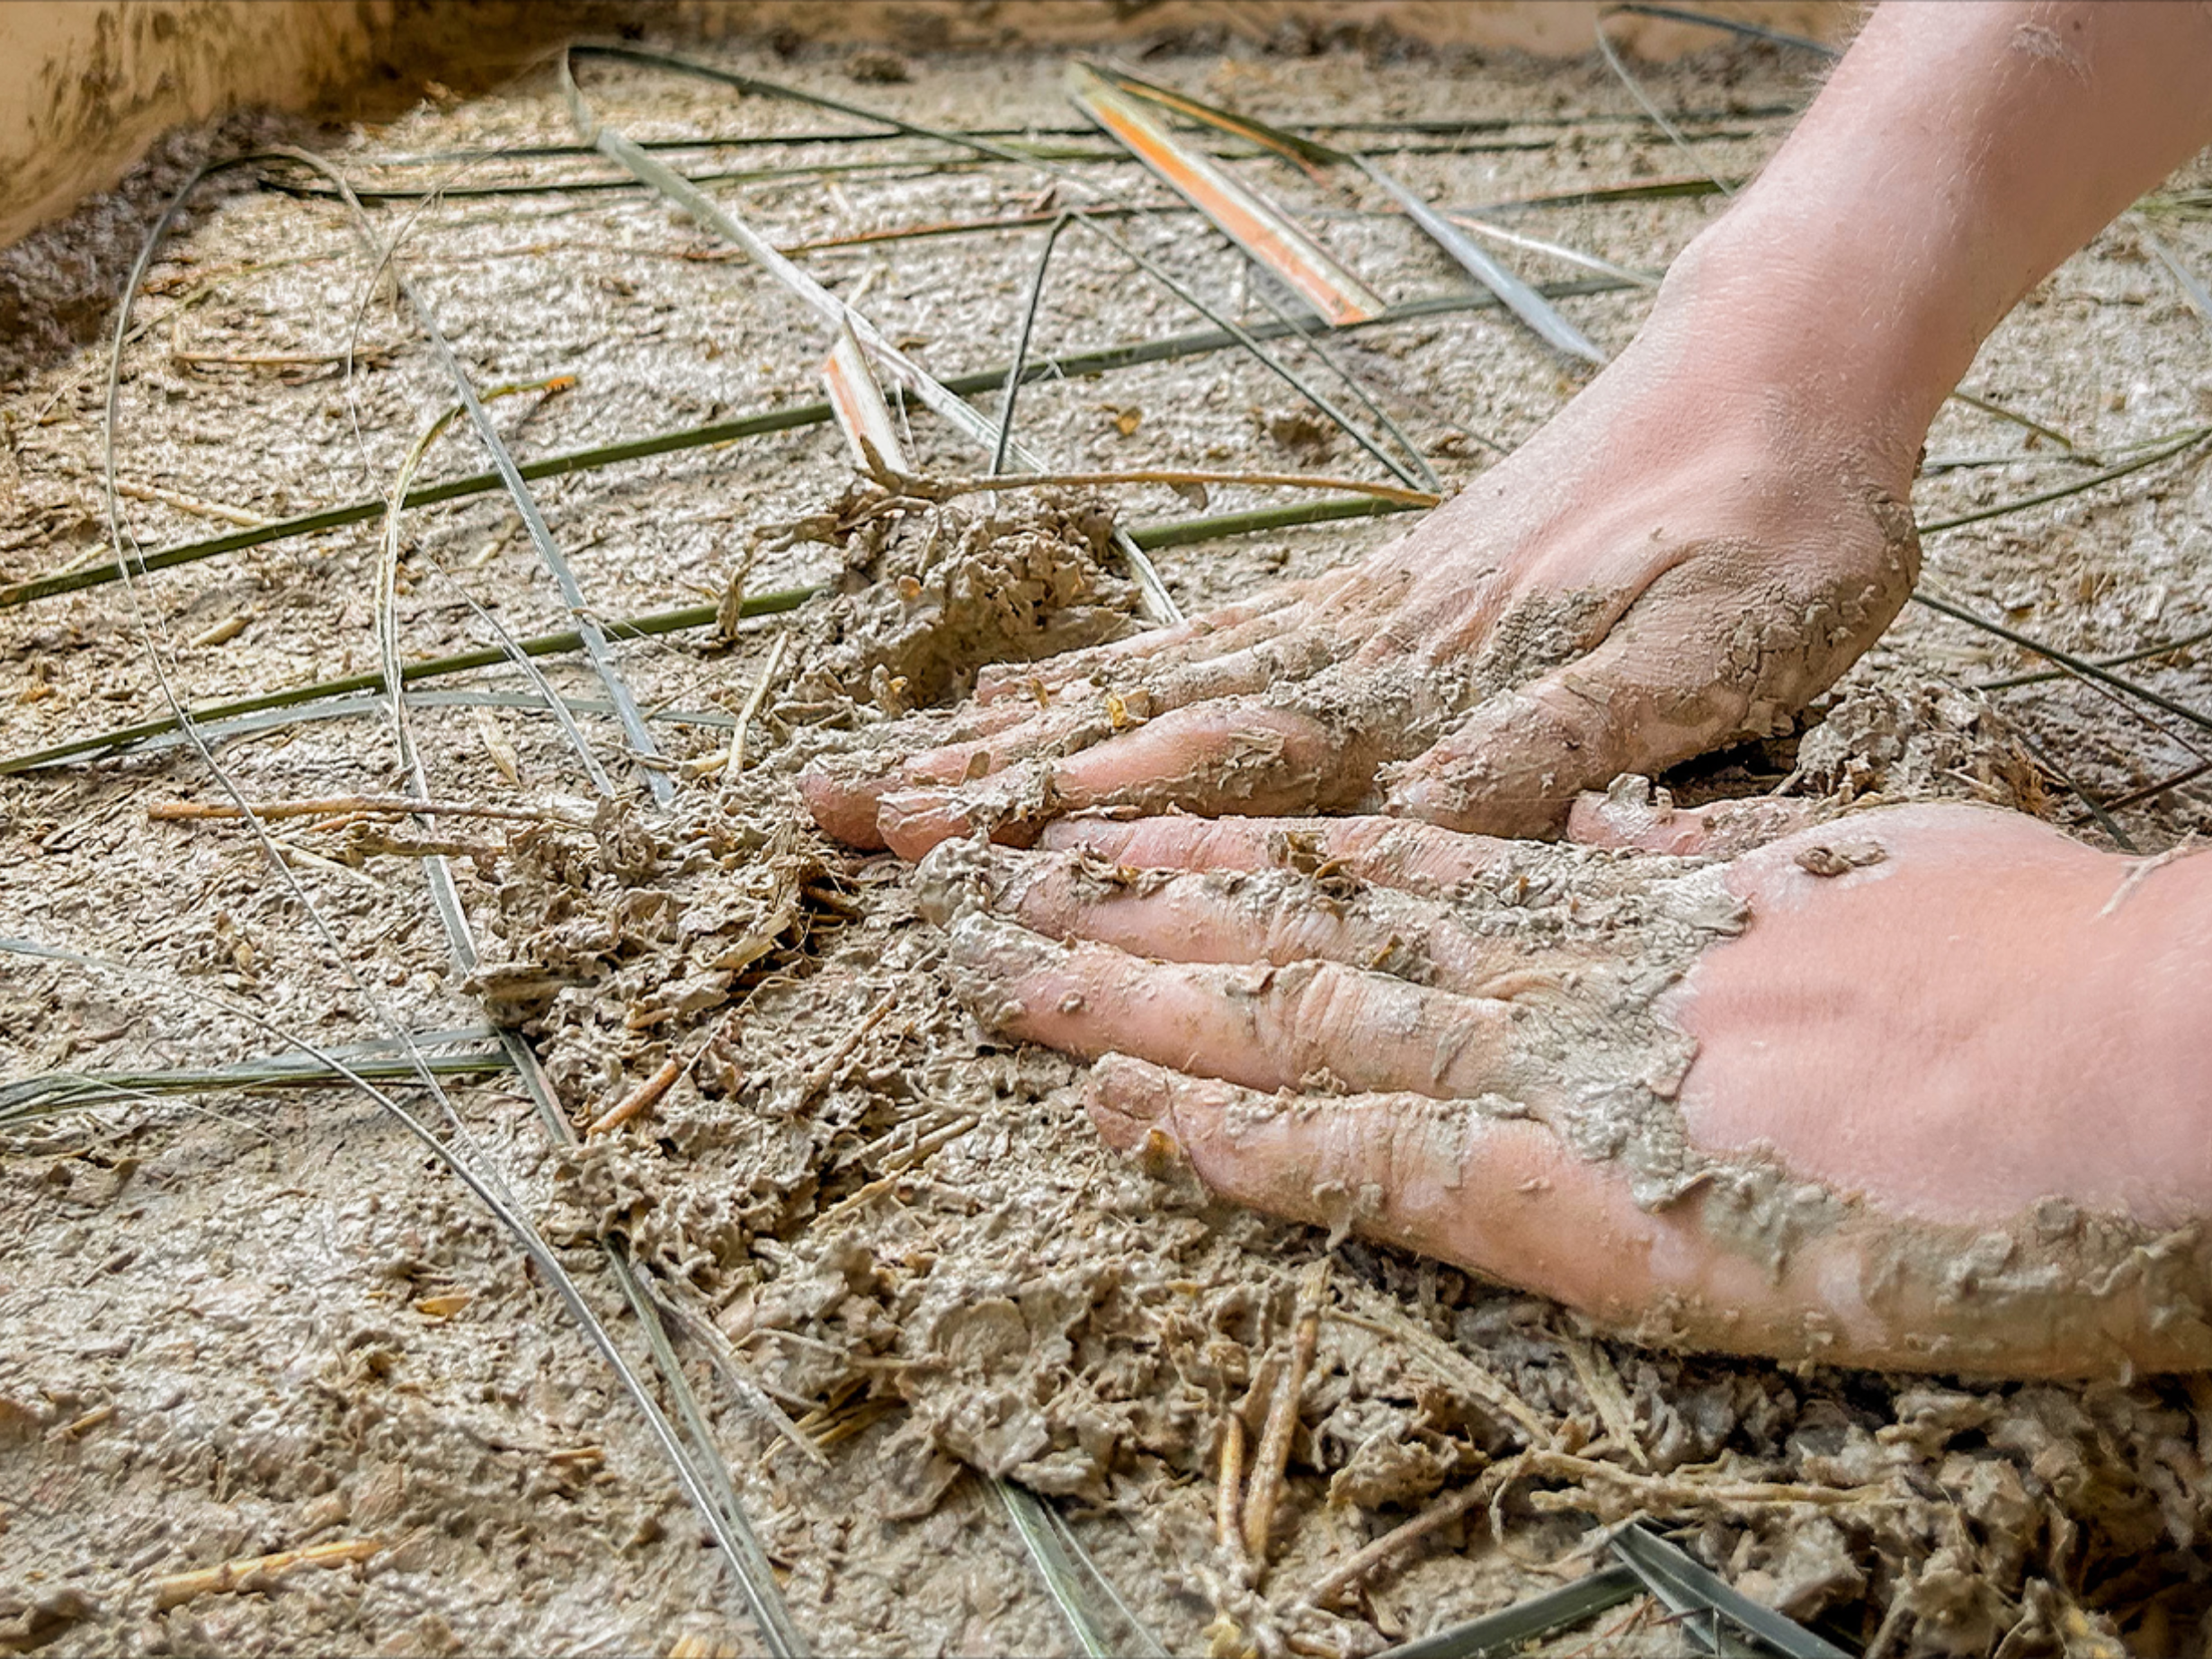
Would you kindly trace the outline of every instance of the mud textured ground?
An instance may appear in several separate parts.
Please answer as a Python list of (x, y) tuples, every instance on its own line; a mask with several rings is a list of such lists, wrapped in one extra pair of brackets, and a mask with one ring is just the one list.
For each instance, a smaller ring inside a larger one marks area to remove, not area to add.
[[(0, 933), (127, 965), (0, 959), (6, 1075), (189, 1066), (501, 1018), (527, 1032), (579, 1131), (675, 1058), (693, 1062), (656, 1105), (578, 1150), (557, 1147), (511, 1075), (452, 1082), (453, 1112), (640, 1365), (644, 1349), (600, 1262), (614, 1238), (653, 1287), (799, 1626), (824, 1652), (1055, 1652), (1071, 1641), (980, 1472), (1045, 1492), (1172, 1651), (1370, 1653), (1579, 1573), (1592, 1524), (1642, 1512), (1751, 1593), (1886, 1654), (2195, 1653), (2205, 1645), (2212, 1395), (2199, 1379), (2024, 1388), (1671, 1358), (1590, 1338), (1558, 1309), (1358, 1243), (1336, 1248), (1268, 1567), (1245, 1578), (1211, 1541), (1215, 1460), (1230, 1414), (1261, 1433), (1325, 1237), (1226, 1209), (1108, 1155), (1066, 1094), (1069, 1062), (989, 1042), (950, 996), (902, 868), (818, 839), (790, 787), (800, 760), (967, 687), (978, 666), (1128, 628), (1133, 600), (1101, 531), (1195, 514), (1164, 487), (917, 509), (849, 531), (851, 471), (834, 429), (816, 424), (540, 483), (537, 498), (603, 618), (825, 582), (836, 591), (790, 618), (617, 647), (677, 784), (658, 807), (576, 658), (544, 664), (624, 798), (610, 807), (514, 670), (430, 682), (410, 714), (435, 797), (524, 816), (271, 820), (275, 863), (236, 823), (147, 821), (158, 802), (224, 798), (203, 761), (174, 747), (0, 782)], [(0, 1645), (69, 1653), (720, 1651), (755, 1645), (727, 1569), (605, 1364), (484, 1207), (359, 1093), (205, 1093), (19, 1123), (0, 1142)], [(424, 157), (569, 139), (551, 83), (318, 140), (359, 184), (446, 193), (370, 206), (481, 386), (575, 377), (490, 406), (523, 458), (815, 400), (822, 331), (758, 273), (635, 191), (468, 195), (472, 187), (611, 177), (591, 156)], [(129, 531), (147, 549), (384, 491), (451, 390), (404, 307), (361, 265), (343, 210), (290, 174), (205, 199), (151, 271), (124, 358), (117, 466)], [(1369, 134), (1432, 198), (1466, 205), (1756, 165), (1807, 92), (1797, 68), (1758, 47), (1712, 52), (1652, 78), (1697, 137), (1694, 163), (1655, 137), (1601, 68), (1369, 49), (1220, 55), (1167, 42), (1146, 72), (1279, 121), (1497, 119), (1491, 131)], [(1677, 792), (1993, 798), (2101, 835), (2083, 810), (2181, 772), (2199, 742), (2063, 680), (1984, 698), (1975, 685), (2038, 666), (2014, 647), (1913, 610), (1806, 735), (1692, 768)], [(154, 662), (195, 703), (372, 667), (378, 531), (365, 524), (0, 611), (0, 747), (13, 754), (161, 713)], [(2174, 211), (2117, 227), (2030, 298), (1967, 383), (2047, 433), (1954, 404), (1931, 436), (1923, 522), (2054, 488), (2211, 415), (2207, 328), (2142, 239), (2145, 223), (2199, 273), (2212, 270), (2212, 228)], [(1011, 165), (932, 165), (930, 146), (811, 143), (678, 150), (674, 157), (941, 376), (1006, 361), (1043, 227), (891, 241), (867, 233), (1040, 211), (1052, 182)], [(1930, 588), (2073, 651), (2112, 655), (2212, 624), (2212, 482), (2184, 459), (2086, 495), (1929, 538)], [(17, 254), (10, 282), (54, 322), (20, 331), (0, 402), (0, 582), (100, 557), (102, 352), (69, 347), (135, 207), (119, 202)], [(1266, 372), (1223, 352), (1029, 388), (1021, 429), (1057, 465), (1379, 471)], [(1455, 484), (1556, 410), (1576, 379), (1509, 324), (1471, 310), (1343, 336), (1327, 352)], [(406, 516), (393, 611), (406, 656), (566, 625), (513, 507), (490, 495)], [(932, 123), (1065, 129), (1055, 59), (760, 54), (740, 67)], [(220, 765), (256, 801), (388, 794), (407, 787), (386, 725), (365, 713), (226, 741)], [(598, 109), (636, 137), (700, 139), (852, 130), (852, 122), (644, 71), (593, 71)], [(1075, 232), (1058, 253), (1035, 349), (1080, 350), (1205, 325)], [(1373, 545), (1386, 520), (1164, 550), (1168, 586), (1191, 609)], [(1632, 265), (1661, 267), (1711, 210), (1678, 196), (1518, 209), (1515, 226)], [(1405, 226), (1281, 178), (1335, 246), (1396, 300), (1466, 290)], [(1264, 321), (1266, 297), (1186, 214), (1158, 211), (1124, 227), (1218, 308)], [(157, 1607), (159, 1580), (267, 1552), (375, 1539), (371, 1559)], [(1325, 1607), (1307, 1593), (1365, 1544), (1473, 1481), (1483, 1502)], [(2187, 781), (2114, 815), (2150, 851), (2203, 828), (2212, 793)], [(1645, 1606), (1563, 1641), (1554, 1652), (1664, 1651), (1682, 1639)], [(424, 879), (441, 852), (485, 960), (457, 969)], [(1593, 337), (1617, 347), (1646, 302), (1636, 289), (1565, 302)], [(978, 459), (917, 415), (916, 464), (967, 475)], [(2128, 671), (2184, 702), (2204, 694), (2185, 651)], [(1132, 168), (1072, 159), (1138, 206), (1168, 205)], [(482, 464), (460, 432), (430, 450), (426, 478)], [(821, 1449), (818, 1467), (766, 1424), (763, 1392)], [(731, 735), (785, 637), (734, 770)], [(1209, 513), (1280, 499), (1223, 487)]]

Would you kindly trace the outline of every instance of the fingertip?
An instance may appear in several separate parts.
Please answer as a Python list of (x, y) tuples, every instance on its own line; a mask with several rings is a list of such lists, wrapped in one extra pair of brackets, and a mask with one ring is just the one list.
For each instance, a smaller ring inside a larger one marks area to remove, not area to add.
[(976, 826), (955, 798), (941, 791), (926, 789), (896, 789), (885, 792), (876, 799), (872, 825), (880, 843), (909, 861), (917, 861), (945, 840), (973, 835)]
[(917, 861), (942, 842), (953, 838), (983, 838), (997, 844), (1022, 848), (1033, 844), (1039, 828), (1033, 820), (1003, 806), (990, 806), (950, 791), (930, 789), (896, 789), (885, 792), (878, 799), (875, 826), (883, 844), (906, 861)]
[(840, 842), (862, 850), (879, 851), (887, 845), (878, 828), (879, 805), (875, 789), (840, 776), (819, 762), (802, 771), (798, 784), (805, 804), (820, 829)]
[(1155, 1065), (1120, 1054), (1110, 1053), (1100, 1057), (1084, 1079), (1083, 1102), (1093, 1123), (1108, 1145), (1123, 1153), (1173, 1151), (1180, 1155), (1182, 1146), (1173, 1131), (1173, 1074)]

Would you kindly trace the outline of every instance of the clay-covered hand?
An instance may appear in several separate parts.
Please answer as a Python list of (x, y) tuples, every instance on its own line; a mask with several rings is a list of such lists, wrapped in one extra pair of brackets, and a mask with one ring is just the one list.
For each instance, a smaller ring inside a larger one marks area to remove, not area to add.
[(1085, 1085), (1091, 1114), (1111, 1143), (1156, 1160), (1185, 1161), (1214, 1192), (1279, 1215), (1346, 1228), (1556, 1297), (1617, 1330), (1670, 1345), (1884, 1367), (2011, 1375), (2106, 1374), (2211, 1364), (2212, 1030), (2200, 1004), (2212, 944), (2212, 857), (2142, 861), (2096, 852), (2022, 816), (1958, 805), (1876, 809), (1791, 833), (1737, 857), (1713, 856), (1761, 830), (1756, 807), (1715, 824), (1646, 810), (1619, 791), (1577, 810), (1575, 833), (1699, 853), (1500, 842), (1385, 818), (1063, 820), (1034, 852), (948, 842), (923, 865), (924, 909), (944, 924), (963, 995), (994, 1030), (1097, 1059)]
[(815, 816), (841, 840), (916, 856), (946, 836), (984, 827), (1001, 843), (1027, 845), (1051, 816), (1094, 807), (1222, 815), (1378, 810), (1461, 829), (1514, 835), (1555, 832), (1577, 792), (1782, 728), (1876, 638), (1904, 602), (1918, 566), (1905, 495), (1911, 449), (1869, 447), (1860, 424), (1791, 404), (1769, 383), (1700, 366), (1696, 339), (1658, 324), (1530, 442), (1416, 527), (1358, 563), (1180, 625), (1050, 662), (987, 671), (976, 697), (915, 754), (850, 755), (804, 780)]

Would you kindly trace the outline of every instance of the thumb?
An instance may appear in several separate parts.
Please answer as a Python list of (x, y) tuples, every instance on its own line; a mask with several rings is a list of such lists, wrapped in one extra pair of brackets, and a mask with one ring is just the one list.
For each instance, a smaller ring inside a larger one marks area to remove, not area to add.
[(1892, 620), (1904, 599), (1870, 582), (1807, 596), (1746, 575), (1740, 560), (1712, 557), (1669, 572), (1652, 585), (1588, 654), (1481, 705), (1426, 753), (1396, 770), (1387, 781), (1387, 810), (1456, 829), (1514, 837), (1558, 833), (1578, 791), (1603, 788), (1625, 772), (1651, 776), (1718, 746), (1788, 731), (1792, 715), (1834, 681)]

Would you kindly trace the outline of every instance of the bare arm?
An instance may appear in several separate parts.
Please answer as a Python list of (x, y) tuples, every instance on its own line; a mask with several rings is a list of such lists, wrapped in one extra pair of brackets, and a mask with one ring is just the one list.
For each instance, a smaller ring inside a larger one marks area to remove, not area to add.
[(1910, 454), (1983, 342), (2035, 284), (2212, 138), (2212, 6), (2189, 0), (1895, 0), (1878, 9), (1818, 99), (1756, 182), (1693, 250), (1687, 272), (1700, 299), (1742, 316), (1788, 319), (1791, 335), (1816, 333), (1829, 347), (1821, 364), (1775, 361), (1777, 372), (1812, 372)]

